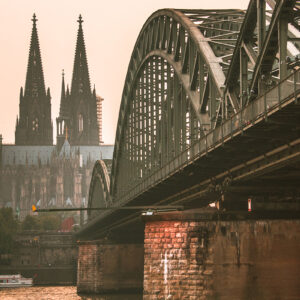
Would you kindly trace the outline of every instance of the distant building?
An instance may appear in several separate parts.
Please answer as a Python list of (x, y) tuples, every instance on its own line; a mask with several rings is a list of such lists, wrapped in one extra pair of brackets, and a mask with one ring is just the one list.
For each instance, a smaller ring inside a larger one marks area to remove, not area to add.
[(102, 97), (98, 96), (97, 97), (97, 117), (99, 129), (99, 140), (100, 144), (103, 144), (102, 133), (102, 103), (104, 100)]
[(2, 136), (0, 140), (0, 206), (10, 206), (23, 218), (30, 212), (32, 204), (42, 207), (78, 207), (87, 205), (88, 193), (93, 167), (96, 160), (102, 159), (106, 162), (109, 171), (113, 153), (113, 145), (105, 145), (102, 141), (102, 98), (96, 95), (95, 87), (91, 90), (82, 25), (83, 19), (79, 16), (79, 23), (71, 89), (65, 88), (64, 73), (63, 73), (59, 115), (56, 119), (57, 127), (57, 144), (53, 146), (53, 128), (51, 118), (51, 103), (50, 88), (46, 92), (36, 24), (37, 20), (33, 14), (33, 25), (26, 78), (25, 89), (21, 88), (20, 97), (20, 109), (16, 124), (15, 145), (8, 145), (2, 144)]
[(99, 126), (97, 116), (97, 99), (95, 87), (92, 92), (91, 90), (88, 67), (82, 25), (83, 20), (80, 14), (78, 21), (79, 25), (75, 55), (71, 88), (71, 92), (67, 87), (67, 91), (65, 93), (65, 88), (64, 77), (62, 81), (62, 86), (60, 112), (59, 116), (57, 119), (57, 145), (61, 146), (66, 136), (71, 145), (99, 145)]
[(33, 23), (27, 70), (25, 86), (25, 90), (21, 87), (20, 93), (19, 116), (16, 122), (15, 141), (16, 145), (53, 145), (53, 128), (51, 118), (51, 102), (50, 89), (48, 88), (46, 93), (39, 43), (36, 24), (37, 20), (35, 14), (34, 14), (32, 19)]

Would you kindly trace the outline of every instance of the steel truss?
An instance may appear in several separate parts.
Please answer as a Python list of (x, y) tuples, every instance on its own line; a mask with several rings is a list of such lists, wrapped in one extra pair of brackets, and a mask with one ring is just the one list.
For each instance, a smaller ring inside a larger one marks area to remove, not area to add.
[[(95, 164), (92, 174), (92, 176), (89, 191), (88, 204), (88, 208), (92, 208), (107, 207), (111, 205), (111, 200), (109, 190), (110, 180), (107, 169), (105, 164), (103, 160), (98, 160)], [(100, 213), (95, 210), (88, 210), (88, 219), (92, 219), (96, 215)]]
[[(239, 10), (173, 10), (169, 9), (156, 12), (149, 18), (143, 27), (136, 43), (130, 62), (123, 92), (118, 124), (113, 164), (111, 188), (113, 197), (119, 197), (145, 177), (160, 168), (180, 153), (189, 148), (192, 144), (209, 131), (215, 128), (222, 118), (222, 101), (225, 77), (243, 19), (244, 12)], [(232, 102), (231, 111), (235, 110), (235, 104)]]
[[(151, 188), (157, 181), (161, 182), (171, 176), (171, 169), (181, 170), (198, 156), (215, 148), (217, 144), (222, 145), (237, 133), (255, 124), (255, 120), (269, 115), (269, 109), (276, 102), (279, 108), (284, 99), (299, 90), (298, 72), (291, 78), (291, 73), (298, 69), (300, 54), (299, 1), (283, 0), (251, 0), (247, 11), (235, 10), (180, 10), (168, 9), (160, 10), (151, 15), (144, 25), (137, 39), (130, 61), (124, 86), (117, 127), (112, 169), (109, 200), (112, 205), (124, 205), (136, 195), (135, 191), (146, 191), (139, 187)], [(97, 199), (95, 186), (97, 173), (94, 173), (91, 185), (89, 202), (99, 201), (88, 205), (95, 207), (103, 200)], [(102, 184), (108, 196), (108, 181)]]

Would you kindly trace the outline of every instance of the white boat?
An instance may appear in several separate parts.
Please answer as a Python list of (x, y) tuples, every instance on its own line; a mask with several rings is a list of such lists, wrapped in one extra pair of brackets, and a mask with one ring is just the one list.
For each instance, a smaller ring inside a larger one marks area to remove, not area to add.
[(33, 279), (31, 278), (25, 278), (20, 275), (20, 274), (17, 274), (13, 275), (0, 275), (0, 288), (10, 288), (19, 287), (32, 286), (33, 284)]

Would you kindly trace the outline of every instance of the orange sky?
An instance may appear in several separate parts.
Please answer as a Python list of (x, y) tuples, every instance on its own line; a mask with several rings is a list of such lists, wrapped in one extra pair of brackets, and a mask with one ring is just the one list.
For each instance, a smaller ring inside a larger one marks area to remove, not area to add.
[[(247, 9), (249, 0), (230, 0), (226, 1), (216, 0), (203, 1), (189, 0), (151, 0), (147, 1), (139, 0), (116, 1), (96, 0), (0, 0), (0, 51), (1, 55), (0, 64), (0, 132), (3, 136), (5, 143), (14, 143), (15, 120), (18, 113), (20, 87), (24, 86), (32, 25), (31, 19), (34, 11), (38, 19), (37, 25), (46, 87), (50, 87), (52, 98), (52, 114), (53, 124), (56, 125), (55, 119), (58, 115), (61, 87), (61, 73), (64, 68), (66, 83), (71, 83), (76, 38), (78, 26), (77, 19), (81, 12), (84, 21), (83, 26), (85, 38), (91, 84), (95, 84), (97, 93), (104, 97), (103, 110), (103, 138), (105, 143), (114, 143), (116, 125), (123, 86), (130, 57), (138, 34), (147, 18), (155, 11), (162, 8), (238, 8)], [(56, 126), (53, 131), (56, 133)], [(56, 141), (56, 134), (53, 139)]]

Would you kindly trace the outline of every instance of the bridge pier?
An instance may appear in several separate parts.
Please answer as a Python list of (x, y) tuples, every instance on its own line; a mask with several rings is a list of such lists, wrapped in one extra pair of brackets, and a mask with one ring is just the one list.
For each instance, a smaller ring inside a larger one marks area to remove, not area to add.
[(78, 254), (77, 293), (93, 294), (119, 293), (142, 291), (143, 279), (143, 244), (122, 244), (102, 239), (104, 240), (90, 241), (78, 241), (78, 247), (79, 249)]
[(299, 278), (300, 274), (300, 220), (299, 215), (291, 213), (285, 216), (274, 215), (273, 213), (261, 213), (257, 215), (250, 213), (207, 213), (191, 212), (189, 213), (167, 213), (144, 217), (145, 223), (145, 236), (144, 245), (145, 249), (144, 264), (144, 300), (153, 299), (272, 299), (275, 294), (278, 299), (296, 299), (300, 294)]

